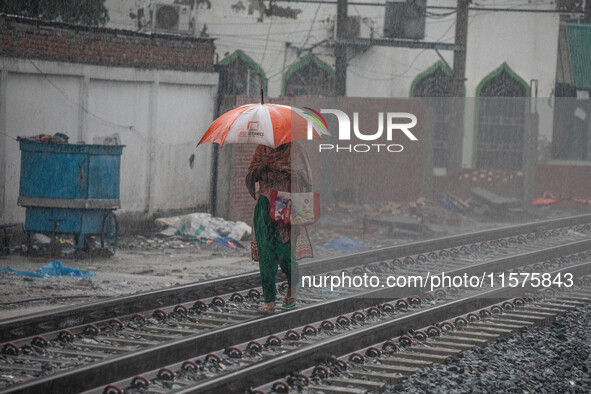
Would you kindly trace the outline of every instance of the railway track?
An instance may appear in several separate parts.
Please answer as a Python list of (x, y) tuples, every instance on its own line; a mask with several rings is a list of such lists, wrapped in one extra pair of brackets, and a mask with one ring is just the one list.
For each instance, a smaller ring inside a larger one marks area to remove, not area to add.
[[(533, 292), (526, 296), (507, 299), (495, 303), (487, 302), (472, 306), (473, 310), (458, 315), (456, 310), (438, 313), (438, 322), (427, 326), (426, 321), (419, 316), (423, 311), (407, 318), (409, 324), (399, 321), (397, 331), (403, 335), (381, 334), (384, 339), (377, 341), (379, 334), (371, 338), (369, 346), (360, 346), (352, 351), (342, 351), (356, 345), (346, 346), (348, 342), (358, 343), (359, 337), (345, 338), (308, 349), (306, 356), (319, 361), (307, 364), (304, 370), (292, 369), (289, 373), (285, 373), (286, 379), (278, 379), (249, 391), (253, 394), (298, 392), (304, 389), (309, 393), (331, 393), (364, 394), (370, 392), (381, 392), (386, 385), (394, 386), (408, 375), (419, 369), (427, 367), (434, 363), (444, 363), (447, 359), (475, 346), (483, 346), (500, 338), (506, 338), (519, 331), (534, 325), (551, 324), (557, 315), (567, 313), (579, 306), (591, 303), (591, 277), (585, 276), (586, 283), (567, 292)], [(180, 393), (198, 392), (196, 386), (174, 391)], [(264, 375), (266, 371), (258, 366), (258, 374)], [(290, 354), (289, 363), (295, 358), (295, 354)], [(416, 329), (404, 332), (409, 326)], [(223, 387), (229, 387), (226, 380)], [(582, 272), (590, 272), (588, 267)]]
[[(86, 325), (106, 321), (114, 317), (131, 315), (140, 311), (146, 311), (164, 307), (251, 289), (261, 284), (258, 272), (253, 272), (234, 276), (132, 295), (76, 306), (70, 306), (57, 309), (9, 319), (0, 320), (0, 343), (68, 328)], [(494, 240), (557, 231), (562, 228), (572, 228), (587, 231), (591, 222), (591, 214), (565, 218), (542, 221), (513, 226), (410, 243), (316, 261), (301, 264), (301, 273), (311, 275), (338, 270), (342, 270), (371, 263), (390, 260), (395, 258), (404, 259), (405, 257), (473, 245)]]
[[(536, 324), (549, 324), (557, 314), (568, 312), (578, 306), (591, 302), (591, 277), (579, 275), (591, 274), (591, 252), (573, 264), (551, 271), (552, 274), (570, 272), (582, 278), (573, 288), (567, 291), (548, 288), (541, 292), (527, 283), (511, 290), (504, 288), (484, 292), (466, 291), (454, 297), (438, 299), (438, 303), (405, 303), (401, 306), (400, 299), (351, 313), (349, 317), (341, 315), (290, 329), (181, 362), (159, 368), (88, 391), (94, 393), (114, 394), (134, 391), (161, 393), (186, 393), (235, 392), (268, 393), (309, 392), (361, 394), (381, 390), (385, 384), (393, 385), (415, 370), (440, 362), (474, 346), (482, 346), (500, 337), (508, 337), (515, 331)], [(268, 383), (261, 383), (274, 378), (281, 378)]]
[[(407, 288), (368, 290), (352, 290), (327, 293), (316, 289), (302, 289), (299, 298), (299, 308), (261, 319), (255, 310), (261, 292), (255, 287), (258, 275), (253, 273), (154, 292), (62, 310), (8, 320), (0, 321), (0, 337), (3, 341), (0, 359), (0, 371), (22, 377), (22, 382), (1, 388), (3, 392), (76, 392), (140, 373), (184, 360), (211, 353), (207, 363), (224, 355), (224, 349), (235, 347), (234, 355), (244, 351), (233, 344), (288, 330), (299, 322), (322, 322), (333, 313), (346, 314), (374, 306), (375, 300), (411, 297), (416, 290)], [(450, 274), (492, 272), (532, 264), (531, 270), (546, 270), (568, 262), (566, 255), (591, 250), (590, 214), (571, 218), (554, 220), (420, 242), (309, 263), (301, 265), (302, 274), (312, 275), (345, 270), (353, 274), (369, 273), (381, 278), (391, 273), (398, 275), (422, 275), (431, 270), (443, 270)], [(457, 296), (440, 288), (437, 294), (417, 294), (415, 299)], [(354, 320), (349, 326), (357, 326)]]

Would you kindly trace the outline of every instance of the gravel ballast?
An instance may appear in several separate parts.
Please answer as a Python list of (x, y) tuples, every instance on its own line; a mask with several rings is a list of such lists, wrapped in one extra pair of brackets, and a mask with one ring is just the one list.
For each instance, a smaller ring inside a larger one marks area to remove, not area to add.
[(558, 316), (552, 325), (544, 327), (535, 327), (506, 339), (500, 339), (482, 348), (474, 348), (463, 353), (458, 357), (450, 359), (446, 364), (436, 364), (430, 367), (416, 372), (394, 387), (388, 387), (384, 392), (417, 392), (421, 393), (482, 392), (539, 393), (591, 393), (591, 305), (578, 308), (565, 316)]

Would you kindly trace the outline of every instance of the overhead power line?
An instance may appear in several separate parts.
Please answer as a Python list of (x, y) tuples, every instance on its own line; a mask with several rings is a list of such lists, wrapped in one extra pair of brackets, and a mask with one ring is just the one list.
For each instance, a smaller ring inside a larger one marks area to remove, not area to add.
[[(487, 11), (510, 12), (519, 12), (542, 13), (574, 14), (584, 14), (584, 11), (573, 12), (560, 10), (544, 9), (519, 8), (515, 7), (507, 7), (501, 8), (491, 7), (473, 6), (468, 9), (471, 11)], [(276, 2), (289, 3), (295, 4), (300, 3), (304, 4), (308, 3), (332, 5), (337, 4), (337, 1), (331, 0), (276, 0)], [(348, 5), (361, 6), (384, 7), (386, 2), (381, 3), (367, 2), (348, 2)], [(441, 10), (454, 10), (457, 8), (453, 6), (433, 6), (427, 5), (426, 9)]]

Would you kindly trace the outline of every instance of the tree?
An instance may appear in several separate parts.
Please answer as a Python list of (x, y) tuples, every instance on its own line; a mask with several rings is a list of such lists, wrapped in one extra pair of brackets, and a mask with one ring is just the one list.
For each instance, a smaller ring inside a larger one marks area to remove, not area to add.
[(108, 11), (104, 4), (105, 0), (4, 0), (0, 0), (0, 12), (15, 15), (50, 20), (87, 25), (105, 25), (109, 20)]
[(561, 11), (572, 12), (572, 13), (577, 12), (584, 12), (585, 3), (587, 3), (583, 0), (557, 0), (556, 5), (557, 9)]

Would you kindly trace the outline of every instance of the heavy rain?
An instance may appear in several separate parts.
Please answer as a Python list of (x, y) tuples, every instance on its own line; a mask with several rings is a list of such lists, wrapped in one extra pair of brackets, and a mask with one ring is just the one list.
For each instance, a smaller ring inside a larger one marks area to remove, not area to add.
[(591, 2), (582, 0), (2, 0), (0, 8), (0, 392), (189, 393), (591, 392), (591, 346), (585, 335), (591, 316)]

